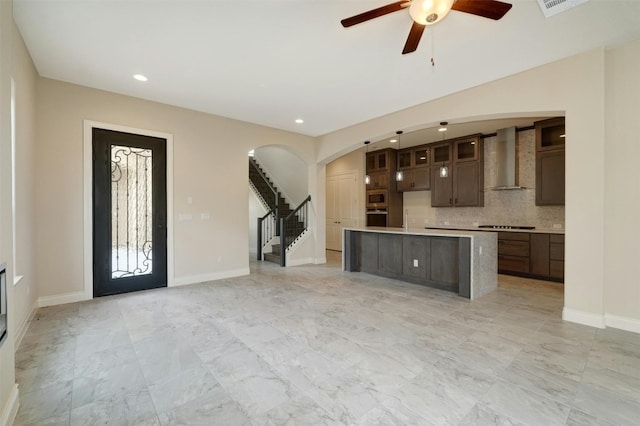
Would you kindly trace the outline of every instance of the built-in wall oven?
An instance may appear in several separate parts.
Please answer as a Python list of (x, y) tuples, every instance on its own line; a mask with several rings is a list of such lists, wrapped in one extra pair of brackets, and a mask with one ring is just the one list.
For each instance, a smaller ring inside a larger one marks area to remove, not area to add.
[(386, 209), (388, 206), (388, 190), (368, 190), (366, 193), (366, 205), (367, 209)]
[(386, 227), (387, 225), (387, 221), (388, 213), (386, 209), (367, 209), (366, 216), (367, 226)]

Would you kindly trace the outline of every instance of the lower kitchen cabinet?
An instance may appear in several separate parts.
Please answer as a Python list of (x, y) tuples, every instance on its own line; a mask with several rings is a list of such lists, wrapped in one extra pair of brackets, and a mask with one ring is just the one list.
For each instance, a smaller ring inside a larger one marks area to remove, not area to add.
[(564, 235), (557, 234), (516, 232), (498, 232), (498, 273), (530, 277), (539, 279), (563, 282), (564, 278)]
[(517, 232), (498, 232), (498, 272), (503, 273), (511, 273), (528, 274), (530, 270), (530, 261), (529, 257), (530, 249), (529, 233)]
[(553, 278), (564, 280), (564, 254), (565, 250), (564, 239), (564, 235), (557, 235), (554, 234), (550, 235), (549, 258), (549, 275)]
[(549, 254), (549, 234), (542, 234), (532, 233), (530, 236), (530, 273), (534, 275), (549, 276), (550, 259)]

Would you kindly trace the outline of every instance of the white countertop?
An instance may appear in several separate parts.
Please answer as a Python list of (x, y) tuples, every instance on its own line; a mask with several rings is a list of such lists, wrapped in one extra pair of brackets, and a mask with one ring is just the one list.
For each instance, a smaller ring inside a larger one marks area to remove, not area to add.
[(485, 231), (477, 229), (476, 230), (460, 228), (462, 229), (435, 229), (413, 228), (404, 229), (406, 228), (382, 227), (346, 227), (343, 229), (347, 230), (382, 233), (402, 234), (413, 235), (440, 236), (465, 237), (473, 237), (481, 234), (485, 234)]

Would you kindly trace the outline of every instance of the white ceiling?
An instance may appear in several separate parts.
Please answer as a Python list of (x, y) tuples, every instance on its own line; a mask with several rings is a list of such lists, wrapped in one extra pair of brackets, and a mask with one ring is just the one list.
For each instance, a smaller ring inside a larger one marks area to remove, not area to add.
[[(640, 38), (640, 0), (593, 0), (553, 17), (545, 19), (536, 0), (513, 0), (513, 8), (498, 22), (454, 11), (438, 24), (426, 30), (416, 53), (400, 55), (412, 22), (406, 9), (347, 29), (341, 27), (340, 19), (392, 2), (388, 0), (59, 0), (14, 0), (14, 17), (41, 76), (315, 136), (317, 136), (601, 46), (609, 47)], [(142, 84), (131, 77), (138, 72), (150, 79)], [(296, 118), (304, 118), (304, 124), (293, 123)], [(435, 67), (429, 62), (433, 52)]]

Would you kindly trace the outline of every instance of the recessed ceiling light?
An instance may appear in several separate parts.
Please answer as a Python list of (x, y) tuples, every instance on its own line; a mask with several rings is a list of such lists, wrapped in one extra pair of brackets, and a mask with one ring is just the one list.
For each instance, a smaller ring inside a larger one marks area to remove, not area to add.
[(295, 120), (295, 123), (299, 124), (303, 124), (304, 122), (304, 120), (299, 118)]
[(144, 82), (148, 81), (147, 77), (141, 74), (137, 74), (133, 75), (133, 78), (139, 81)]

